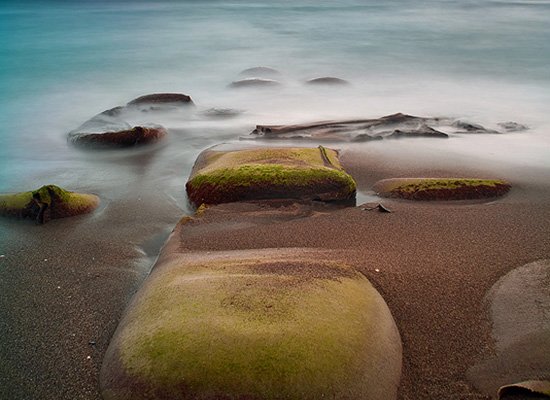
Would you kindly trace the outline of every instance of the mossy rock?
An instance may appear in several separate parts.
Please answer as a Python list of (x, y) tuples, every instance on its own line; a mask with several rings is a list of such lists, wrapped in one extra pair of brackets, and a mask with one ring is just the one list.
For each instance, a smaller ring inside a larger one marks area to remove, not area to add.
[(178, 399), (381, 399), (395, 399), (401, 371), (401, 342), (392, 317), (384, 301), (365, 277), (347, 266), (328, 261), (302, 261), (280, 257), (274, 252), (271, 260), (232, 257), (230, 253), (222, 252), (214, 259), (201, 256), (190, 262), (172, 258), (155, 269), (129, 307), (107, 351), (100, 377), (101, 392), (105, 400)]
[(410, 200), (467, 200), (489, 198), (505, 195), (510, 190), (511, 186), (508, 182), (502, 180), (490, 179), (443, 178), (399, 178), (382, 180), (376, 183), (373, 188), (381, 197), (387, 197), (400, 198)]
[(53, 185), (42, 186), (39, 190), (10, 194), (0, 195), (0, 215), (23, 218), (31, 218), (40, 223), (44, 223), (52, 219), (64, 218), (78, 215), (88, 213), (96, 209), (99, 204), (99, 198), (95, 195), (70, 192)]
[(130, 129), (110, 132), (96, 133), (70, 132), (69, 137), (69, 141), (76, 145), (93, 148), (118, 147), (129, 147), (142, 145), (151, 143), (163, 138), (167, 133), (166, 129), (160, 126), (150, 127), (136, 126)]
[(261, 148), (232, 151), (219, 151), (207, 150), (198, 157), (189, 180), (186, 185), (188, 197), (194, 205), (207, 204), (214, 204), (244, 200), (281, 198), (314, 199), (325, 201), (342, 201), (354, 199), (356, 191), (356, 185), (352, 177), (345, 172), (339, 162), (337, 151), (321, 147), (317, 148)]

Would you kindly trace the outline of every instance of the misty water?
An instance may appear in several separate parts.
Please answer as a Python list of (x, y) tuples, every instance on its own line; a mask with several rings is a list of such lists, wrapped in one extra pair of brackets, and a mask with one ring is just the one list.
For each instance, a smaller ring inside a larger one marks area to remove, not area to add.
[[(185, 183), (195, 158), (201, 150), (220, 142), (231, 142), (250, 132), (256, 124), (305, 122), (338, 118), (371, 118), (398, 112), (427, 116), (450, 116), (494, 127), (500, 121), (515, 121), (530, 126), (530, 131), (497, 135), (459, 137), (440, 143), (416, 139), (355, 145), (402, 148), (404, 153), (420, 154), (428, 149), (466, 156), (478, 163), (487, 158), (507, 166), (524, 165), (550, 169), (550, 0), (478, 0), (450, 1), (442, 0), (236, 1), (61, 1), (0, 4), (0, 193), (27, 190), (49, 183), (110, 197), (136, 185), (152, 188), (180, 207), (185, 208)], [(116, 151), (81, 151), (66, 143), (67, 133), (101, 111), (123, 104), (138, 96), (157, 92), (178, 92), (190, 95), (198, 107), (194, 111), (141, 116), (139, 122), (159, 123), (170, 129), (168, 139), (155, 146)], [(280, 71), (281, 86), (267, 89), (233, 89), (227, 85), (238, 78), (240, 70), (264, 64)], [(303, 81), (320, 76), (337, 76), (353, 83), (346, 87), (310, 87)], [(244, 111), (234, 118), (211, 118), (201, 112), (213, 107)]]

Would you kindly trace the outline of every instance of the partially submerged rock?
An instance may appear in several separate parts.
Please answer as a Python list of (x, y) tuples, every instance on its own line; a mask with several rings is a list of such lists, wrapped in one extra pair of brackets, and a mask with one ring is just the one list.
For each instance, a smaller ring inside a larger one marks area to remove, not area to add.
[(399, 178), (395, 179), (388, 179), (382, 180), (376, 183), (373, 188), (380, 196), (398, 198), (410, 200), (464, 200), (488, 198), (501, 196), (507, 193), (510, 189), (511, 185), (505, 181), (501, 180), (477, 179), (453, 178)]
[(340, 78), (334, 77), (320, 77), (316, 78), (310, 79), (306, 81), (306, 84), (315, 85), (350, 85), (349, 81)]
[(246, 200), (281, 198), (291, 198), (305, 200), (340, 201), (355, 199), (356, 186), (352, 177), (345, 172), (339, 162), (337, 151), (319, 146), (319, 148), (264, 148), (230, 151), (222, 151), (206, 150), (198, 157), (186, 187), (189, 200), (198, 207), (201, 203), (214, 204)]
[(178, 93), (158, 93), (154, 94), (150, 94), (139, 97), (129, 102), (127, 106), (148, 105), (179, 105), (188, 106), (194, 104), (190, 96), (184, 94)]
[(204, 252), (161, 255), (161, 260), (131, 303), (107, 351), (100, 375), (101, 392), (105, 400), (218, 399), (366, 399), (389, 400), (395, 398), (401, 370), (401, 342), (391, 314), (382, 298), (363, 275), (343, 264), (322, 258), (313, 252), (265, 249), (249, 251)]
[(524, 131), (529, 129), (530, 128), (526, 125), (511, 121), (506, 121), (508, 122), (504, 122), (498, 123), (498, 127), (499, 126), (508, 132), (513, 132)]
[(47, 222), (51, 219), (63, 218), (88, 213), (94, 210), (99, 205), (99, 198), (95, 195), (70, 192), (54, 185), (42, 186), (39, 190), (10, 194), (0, 195), (0, 215), (23, 218), (30, 218), (34, 219), (39, 223), (43, 223)]
[(440, 118), (425, 118), (398, 113), (374, 119), (339, 121), (325, 121), (308, 124), (288, 125), (257, 125), (255, 130), (250, 134), (253, 138), (270, 139), (304, 139), (334, 141), (359, 141), (378, 140), (386, 138), (413, 137), (425, 137), (448, 138), (447, 134), (434, 129), (429, 125), (436, 125), (440, 123)]
[(243, 111), (238, 109), (228, 108), (218, 108), (214, 107), (201, 111), (200, 114), (206, 117), (216, 119), (224, 119), (237, 117), (243, 113)]
[(281, 75), (279, 71), (271, 67), (263, 66), (256, 66), (258, 67), (254, 67), (246, 69), (240, 72), (240, 75), (251, 77), (272, 77)]
[(256, 77), (248, 78), (239, 80), (232, 82), (229, 86), (233, 88), (238, 88), (259, 87), (272, 87), (282, 85), (279, 81), (272, 79)]
[(71, 132), (68, 138), (70, 142), (76, 145), (88, 147), (99, 147), (103, 148), (108, 147), (129, 147), (147, 144), (155, 142), (164, 137), (167, 133), (166, 129), (160, 126), (152, 126), (148, 127), (140, 126), (136, 126), (130, 129), (100, 133)]
[(458, 128), (459, 131), (456, 133), (487, 133), (496, 134), (501, 133), (495, 130), (488, 129), (478, 124), (457, 120), (452, 123), (452, 127)]

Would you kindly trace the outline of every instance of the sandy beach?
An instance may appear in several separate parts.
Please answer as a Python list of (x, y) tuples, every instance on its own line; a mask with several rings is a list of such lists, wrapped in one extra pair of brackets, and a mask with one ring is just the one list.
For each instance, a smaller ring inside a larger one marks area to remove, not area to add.
[[(299, 205), (289, 201), (233, 203), (209, 207), (203, 215), (184, 225), (178, 225), (165, 252), (219, 252), (237, 250), (291, 248), (320, 249), (356, 268), (366, 276), (385, 299), (397, 324), (403, 344), (403, 369), (398, 399), (483, 399), (496, 392), (499, 383), (480, 376), (482, 393), (467, 378), (468, 370), (495, 355), (495, 349), (485, 297), (491, 286), (509, 271), (536, 260), (550, 258), (550, 188), (542, 183), (543, 172), (520, 168), (500, 173), (513, 184), (512, 192), (502, 198), (484, 202), (412, 202), (383, 199), (383, 204), (392, 210), (390, 214), (364, 210), (362, 206), (341, 208), (324, 205)], [(183, 213), (160, 195), (147, 196), (112, 196), (107, 205), (95, 214), (51, 222), (45, 226), (5, 219), (0, 221), (4, 243), (0, 260), (1, 350), (0, 399), (99, 399), (98, 375), (104, 353), (128, 302), (146, 278), (166, 237)], [(494, 175), (490, 168), (459, 168), (451, 162), (437, 169), (432, 163), (420, 160), (395, 163), (399, 154), (365, 148), (344, 150), (341, 155), (343, 164), (356, 180), (360, 191), (366, 194), (377, 179), (399, 176), (437, 176)], [(525, 371), (525, 377), (542, 379), (541, 370)]]

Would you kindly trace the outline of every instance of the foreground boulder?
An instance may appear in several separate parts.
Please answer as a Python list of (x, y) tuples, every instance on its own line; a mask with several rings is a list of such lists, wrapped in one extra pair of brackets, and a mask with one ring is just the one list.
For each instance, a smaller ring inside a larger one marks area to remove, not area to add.
[(129, 147), (147, 144), (158, 141), (164, 137), (167, 133), (166, 129), (160, 126), (150, 127), (136, 126), (129, 129), (99, 133), (71, 132), (68, 138), (70, 142), (76, 145), (87, 147)]
[(63, 218), (88, 213), (96, 209), (99, 203), (99, 198), (95, 195), (70, 192), (58, 187), (54, 185), (46, 185), (37, 190), (12, 194), (0, 195), (0, 215), (24, 218), (31, 218), (42, 224), (52, 219)]
[(288, 198), (306, 200), (337, 201), (351, 200), (355, 198), (356, 185), (352, 177), (343, 170), (336, 151), (319, 146), (319, 148), (261, 148), (231, 151), (222, 151), (206, 150), (198, 157), (186, 187), (189, 200), (197, 206), (204, 204), (214, 204), (246, 200), (281, 198)]
[(153, 271), (130, 305), (108, 348), (100, 375), (101, 390), (104, 400), (219, 399), (368, 399), (387, 400), (395, 398), (401, 370), (401, 342), (391, 314), (382, 298), (363, 275), (345, 265), (325, 259), (311, 251), (304, 253), (304, 249), (206, 252), (174, 254), (175, 245), (171, 239)]
[(453, 178), (398, 178), (382, 180), (376, 183), (373, 188), (381, 197), (387, 197), (400, 198), (410, 200), (459, 200), (480, 199), (501, 196), (507, 193), (510, 189), (511, 185), (505, 181), (501, 180), (477, 179)]

